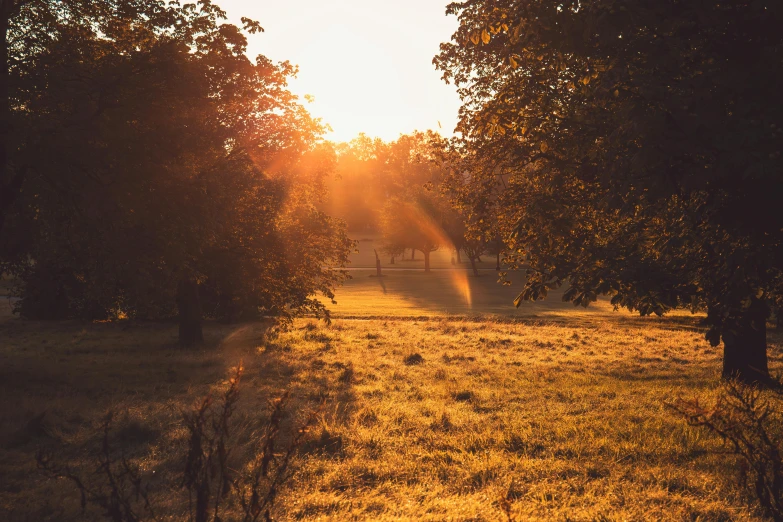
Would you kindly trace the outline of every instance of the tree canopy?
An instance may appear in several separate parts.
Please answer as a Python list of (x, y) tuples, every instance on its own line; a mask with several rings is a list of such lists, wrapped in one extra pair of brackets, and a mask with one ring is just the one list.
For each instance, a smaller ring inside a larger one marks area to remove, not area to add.
[(463, 104), (460, 115), (461, 152), (471, 175), (460, 182), (461, 204), (474, 209), (486, 203), (487, 194), (493, 194), (509, 226), (504, 238), (511, 247), (511, 265), (527, 267), (527, 280), (519, 299), (542, 299), (550, 288), (569, 284), (563, 298), (585, 306), (602, 294), (612, 295), (612, 304), (647, 314), (662, 314), (678, 306), (706, 310), (711, 344), (724, 343), (724, 374), (754, 380), (767, 378), (765, 327), (769, 305), (779, 306), (783, 287), (783, 218), (776, 206), (782, 195), (783, 112), (778, 91), (783, 79), (781, 22), (783, 5), (767, 1), (710, 2), (598, 0), (551, 3), (544, 0), (471, 0), (449, 4), (448, 11), (459, 16), (460, 27), (434, 60), (446, 80), (457, 83)]
[[(3, 167), (4, 225), (0, 231), (0, 259), (2, 270), (18, 275), (22, 281), (20, 311), (30, 317), (164, 317), (185, 311), (230, 319), (261, 312), (285, 317), (305, 310), (323, 314), (327, 309), (312, 295), (319, 292), (329, 296), (345, 274), (328, 267), (345, 265), (351, 245), (340, 224), (316, 208), (323, 195), (323, 178), (334, 165), (334, 156), (317, 144), (324, 129), (287, 89), (287, 81), (297, 70), (287, 62), (274, 63), (261, 55), (253, 62), (246, 55), (247, 40), (241, 28), (222, 22), (226, 15), (208, 0), (183, 5), (153, 0), (68, 2), (32, 0), (18, 2), (8, 11), (8, 119), (3, 143), (8, 154)], [(256, 22), (244, 19), (245, 31), (262, 30)]]

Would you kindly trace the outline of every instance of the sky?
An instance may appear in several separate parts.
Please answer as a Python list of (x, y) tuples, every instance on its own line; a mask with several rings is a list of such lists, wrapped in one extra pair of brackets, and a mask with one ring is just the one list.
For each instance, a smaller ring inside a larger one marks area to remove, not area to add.
[(326, 138), (335, 141), (349, 141), (361, 132), (388, 141), (415, 130), (433, 129), (449, 137), (456, 125), (459, 100), (454, 86), (445, 84), (431, 62), (442, 41), (448, 41), (457, 27), (457, 17), (445, 15), (446, 0), (216, 0), (217, 4), (226, 11), (230, 22), (238, 24), (243, 16), (259, 21), (265, 32), (249, 36), (249, 54), (253, 57), (261, 53), (274, 61), (288, 60), (300, 68), (298, 77), (290, 82), (291, 91), (301, 96), (312, 95), (315, 101), (306, 105), (309, 111), (333, 128)]

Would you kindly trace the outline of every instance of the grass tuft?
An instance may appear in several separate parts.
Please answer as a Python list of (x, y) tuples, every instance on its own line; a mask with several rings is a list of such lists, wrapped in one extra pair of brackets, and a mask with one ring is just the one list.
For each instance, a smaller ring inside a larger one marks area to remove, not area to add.
[(424, 358), (418, 353), (413, 353), (408, 355), (404, 359), (404, 363), (407, 365), (416, 365), (424, 363)]

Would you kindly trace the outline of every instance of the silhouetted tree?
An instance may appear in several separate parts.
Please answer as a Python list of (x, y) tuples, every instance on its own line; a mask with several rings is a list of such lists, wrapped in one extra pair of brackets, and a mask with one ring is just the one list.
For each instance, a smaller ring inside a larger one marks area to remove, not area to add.
[[(200, 341), (201, 312), (228, 318), (263, 312), (287, 317), (305, 311), (327, 313), (313, 293), (333, 297), (332, 290), (344, 275), (327, 267), (345, 263), (350, 244), (339, 224), (316, 209), (323, 192), (322, 176), (333, 166), (332, 156), (316, 144), (322, 127), (308, 115), (285, 85), (296, 69), (286, 62), (275, 64), (260, 55), (254, 63), (245, 56), (247, 41), (240, 28), (221, 22), (226, 15), (208, 0), (182, 6), (154, 0), (85, 2), (31, 0), (20, 5), (9, 33), (19, 37), (10, 50), (12, 118), (19, 133), (8, 165), (25, 167), (26, 175), (0, 233), (0, 267), (22, 278), (20, 312), (29, 317), (106, 317), (126, 315), (145, 319), (180, 315), (180, 342), (186, 346)], [(260, 31), (257, 23), (243, 19), (246, 31)]]
[[(783, 287), (783, 215), (777, 210), (782, 194), (783, 109), (778, 92), (783, 80), (782, 4), (778, 2), (683, 2), (672, 0), (617, 1), (473, 0), (449, 4), (448, 11), (458, 16), (461, 23), (451, 42), (443, 44), (435, 62), (447, 80), (457, 83), (463, 103), (460, 114), (461, 150), (471, 172), (460, 193), (496, 189), (500, 207), (505, 209), (507, 257), (512, 266), (528, 265), (526, 285), (518, 299), (542, 299), (550, 288), (568, 284), (564, 299), (586, 306), (602, 294), (611, 295), (614, 306), (660, 315), (680, 306), (706, 310), (710, 327), (706, 338), (713, 344), (724, 343), (723, 374), (753, 381), (768, 379), (765, 327), (770, 302), (779, 302)], [(470, 208), (477, 200), (465, 197), (462, 202)]]

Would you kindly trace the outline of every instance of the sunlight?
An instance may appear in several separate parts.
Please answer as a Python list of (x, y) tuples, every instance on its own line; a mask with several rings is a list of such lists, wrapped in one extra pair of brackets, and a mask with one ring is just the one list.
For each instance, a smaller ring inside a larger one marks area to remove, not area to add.
[(292, 89), (312, 95), (314, 100), (307, 108), (322, 118), (333, 128), (334, 132), (330, 137), (339, 138), (352, 136), (369, 130), (374, 135), (394, 137), (408, 126), (408, 112), (399, 109), (405, 105), (400, 78), (402, 74), (391, 51), (347, 25), (337, 24), (325, 28), (314, 36), (312, 40), (302, 51), (311, 61), (307, 68), (300, 70), (298, 78), (292, 81)]
[[(424, 212), (419, 206), (411, 204), (405, 204), (401, 210), (409, 215), (423, 233), (434, 240), (434, 243), (440, 245), (440, 248), (448, 250), (454, 250), (454, 246), (452, 242), (444, 231), (442, 227), (437, 224), (428, 213)], [(472, 295), (467, 273), (465, 270), (449, 270), (449, 275), (452, 285), (459, 295), (463, 297), (468, 308), (472, 308)]]
[(471, 0), (0, 0), (5, 41), (0, 142), (0, 522), (227, 520), (783, 520), (783, 396), (781, 386), (783, 331), (783, 113), (775, 85), (783, 84), (783, 2), (664, 2)]
[(453, 86), (444, 84), (432, 64), (432, 58), (438, 51), (439, 43), (448, 39), (457, 26), (457, 18), (444, 16), (446, 2), (404, 0), (391, 4), (374, 0), (345, 0), (327, 3), (304, 0), (285, 2), (252, 2), (248, 0), (223, 0), (220, 5), (227, 11), (230, 20), (237, 23), (242, 16), (254, 18), (265, 28), (265, 32), (249, 38), (250, 55), (263, 54), (274, 60), (288, 60), (301, 68), (297, 78), (291, 81), (291, 91), (300, 96), (311, 95), (315, 100), (306, 107), (315, 116), (320, 118), (333, 129), (326, 138), (336, 141), (348, 141), (361, 132), (387, 140), (395, 139), (402, 133), (431, 129), (449, 136), (455, 127), (459, 99)]

